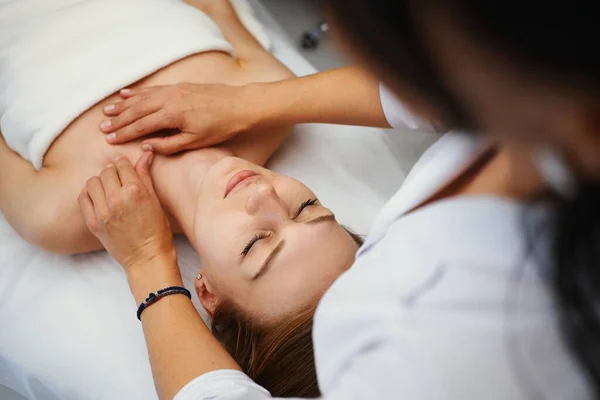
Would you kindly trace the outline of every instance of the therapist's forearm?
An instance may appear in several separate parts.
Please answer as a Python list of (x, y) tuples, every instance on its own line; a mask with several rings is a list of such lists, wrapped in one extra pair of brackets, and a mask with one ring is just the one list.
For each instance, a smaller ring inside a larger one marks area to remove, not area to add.
[[(185, 295), (171, 295), (160, 300), (146, 309), (142, 314), (141, 318), (156, 388), (160, 399), (171, 399), (188, 383), (197, 377), (211, 371), (222, 369), (239, 369), (238, 365), (222, 347), (201, 318), (190, 300)], [(154, 260), (138, 272), (128, 273), (131, 290), (137, 303), (141, 303), (150, 293), (169, 286), (183, 286), (175, 258), (166, 257), (159, 260)]]
[(379, 127), (389, 128), (380, 99), (379, 82), (359, 67), (347, 67), (340, 69), (318, 73), (313, 75), (266, 84), (256, 84), (254, 89), (258, 97), (257, 111), (260, 125), (267, 127), (282, 125), (291, 125), (301, 123), (325, 123)]

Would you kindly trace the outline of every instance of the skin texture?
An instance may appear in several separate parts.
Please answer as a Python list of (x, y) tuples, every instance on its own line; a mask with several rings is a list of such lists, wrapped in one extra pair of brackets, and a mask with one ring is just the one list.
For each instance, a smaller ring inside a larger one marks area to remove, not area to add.
[[(379, 98), (379, 82), (358, 66), (318, 73), (310, 76), (276, 82), (253, 84), (239, 87), (209, 84), (187, 84), (184, 96), (178, 96), (174, 86), (162, 86), (142, 89), (121, 93), (123, 100), (108, 106), (104, 111), (109, 118), (100, 127), (107, 134), (107, 140), (114, 144), (124, 143), (141, 138), (163, 129), (179, 129), (182, 133), (161, 138), (145, 138), (143, 143), (151, 146), (158, 153), (171, 154), (181, 151), (220, 143), (244, 131), (257, 131), (306, 122), (318, 122), (368, 126), (389, 127), (384, 115)], [(363, 99), (358, 108), (355, 99)]]

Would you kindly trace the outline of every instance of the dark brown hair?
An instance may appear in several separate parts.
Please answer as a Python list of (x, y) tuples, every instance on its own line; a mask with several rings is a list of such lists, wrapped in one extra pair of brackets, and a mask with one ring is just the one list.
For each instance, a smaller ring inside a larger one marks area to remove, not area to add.
[[(275, 397), (297, 397), (308, 398), (320, 396), (315, 367), (312, 336), (313, 320), (316, 304), (305, 308), (271, 326), (259, 326), (231, 303), (224, 303), (213, 314), (212, 329), (214, 335), (232, 356), (246, 374), (258, 384), (265, 388)], [(364, 239), (346, 229), (357, 245), (362, 245)]]
[[(432, 56), (434, 50), (425, 44), (425, 23), (417, 17), (423, 6), (434, 7), (451, 18), (482, 45), (501, 54), (524, 71), (553, 84), (560, 90), (568, 88), (570, 93), (578, 93), (597, 102), (600, 91), (600, 58), (597, 53), (597, 34), (600, 12), (597, 3), (580, 1), (534, 2), (518, 0), (486, 1), (478, 0), (324, 0), (335, 23), (343, 35), (392, 87), (404, 85), (416, 91), (430, 103), (444, 112), (444, 124), (450, 128), (477, 129), (476, 120), (468, 104), (463, 104), (448, 86)], [(600, 183), (580, 179), (577, 197), (573, 199), (563, 199), (558, 207), (556, 218), (550, 221), (554, 241), (551, 262), (545, 261), (541, 264), (549, 270), (540, 274), (548, 277), (553, 289), (565, 340), (590, 379), (595, 398), (600, 398), (600, 315), (598, 311), (600, 298)], [(528, 234), (534, 240), (539, 234)], [(535, 231), (535, 227), (527, 227), (529, 231)]]

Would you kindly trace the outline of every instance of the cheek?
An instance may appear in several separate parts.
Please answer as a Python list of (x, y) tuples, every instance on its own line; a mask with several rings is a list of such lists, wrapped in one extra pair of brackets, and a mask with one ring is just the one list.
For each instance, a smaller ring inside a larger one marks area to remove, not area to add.
[(237, 257), (243, 250), (242, 230), (240, 229), (239, 224), (236, 225), (232, 219), (224, 216), (220, 219), (218, 215), (212, 214), (209, 219), (201, 221), (197, 221), (195, 227), (195, 236), (196, 250), (202, 262), (220, 269), (226, 269), (230, 266), (238, 263)]
[(201, 269), (210, 283), (212, 293), (220, 299), (229, 299), (237, 297), (238, 293), (244, 294), (245, 289), (245, 278), (241, 272), (242, 272), (230, 255), (224, 253), (222, 248), (212, 247), (207, 247), (201, 257)]
[[(280, 199), (290, 208), (298, 207), (306, 200), (317, 197), (307, 186), (293, 178), (285, 176), (277, 176), (272, 183)], [(293, 212), (297, 210), (289, 210)]]

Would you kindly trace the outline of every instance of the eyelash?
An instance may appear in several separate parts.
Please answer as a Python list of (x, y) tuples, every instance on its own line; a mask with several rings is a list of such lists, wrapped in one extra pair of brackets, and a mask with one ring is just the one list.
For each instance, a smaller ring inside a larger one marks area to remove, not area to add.
[(259, 233), (261, 234), (256, 234), (247, 244), (243, 250), (241, 254), (241, 255), (246, 256), (249, 252), (255, 243), (260, 240), (265, 239), (269, 237), (269, 234), (265, 233)]
[[(268, 238), (270, 234), (264, 233), (259, 233), (254, 236), (246, 245), (243, 250), (241, 254), (242, 256), (246, 256), (250, 251), (254, 244), (260, 240)], [(301, 204), (296, 214), (295, 219), (299, 216), (305, 208), (309, 207), (317, 203), (318, 199), (309, 199)]]
[(314, 199), (310, 199), (302, 203), (297, 212), (295, 216), (296, 219), (300, 214), (301, 214), (304, 209), (308, 207), (316, 204), (318, 200), (316, 198)]

